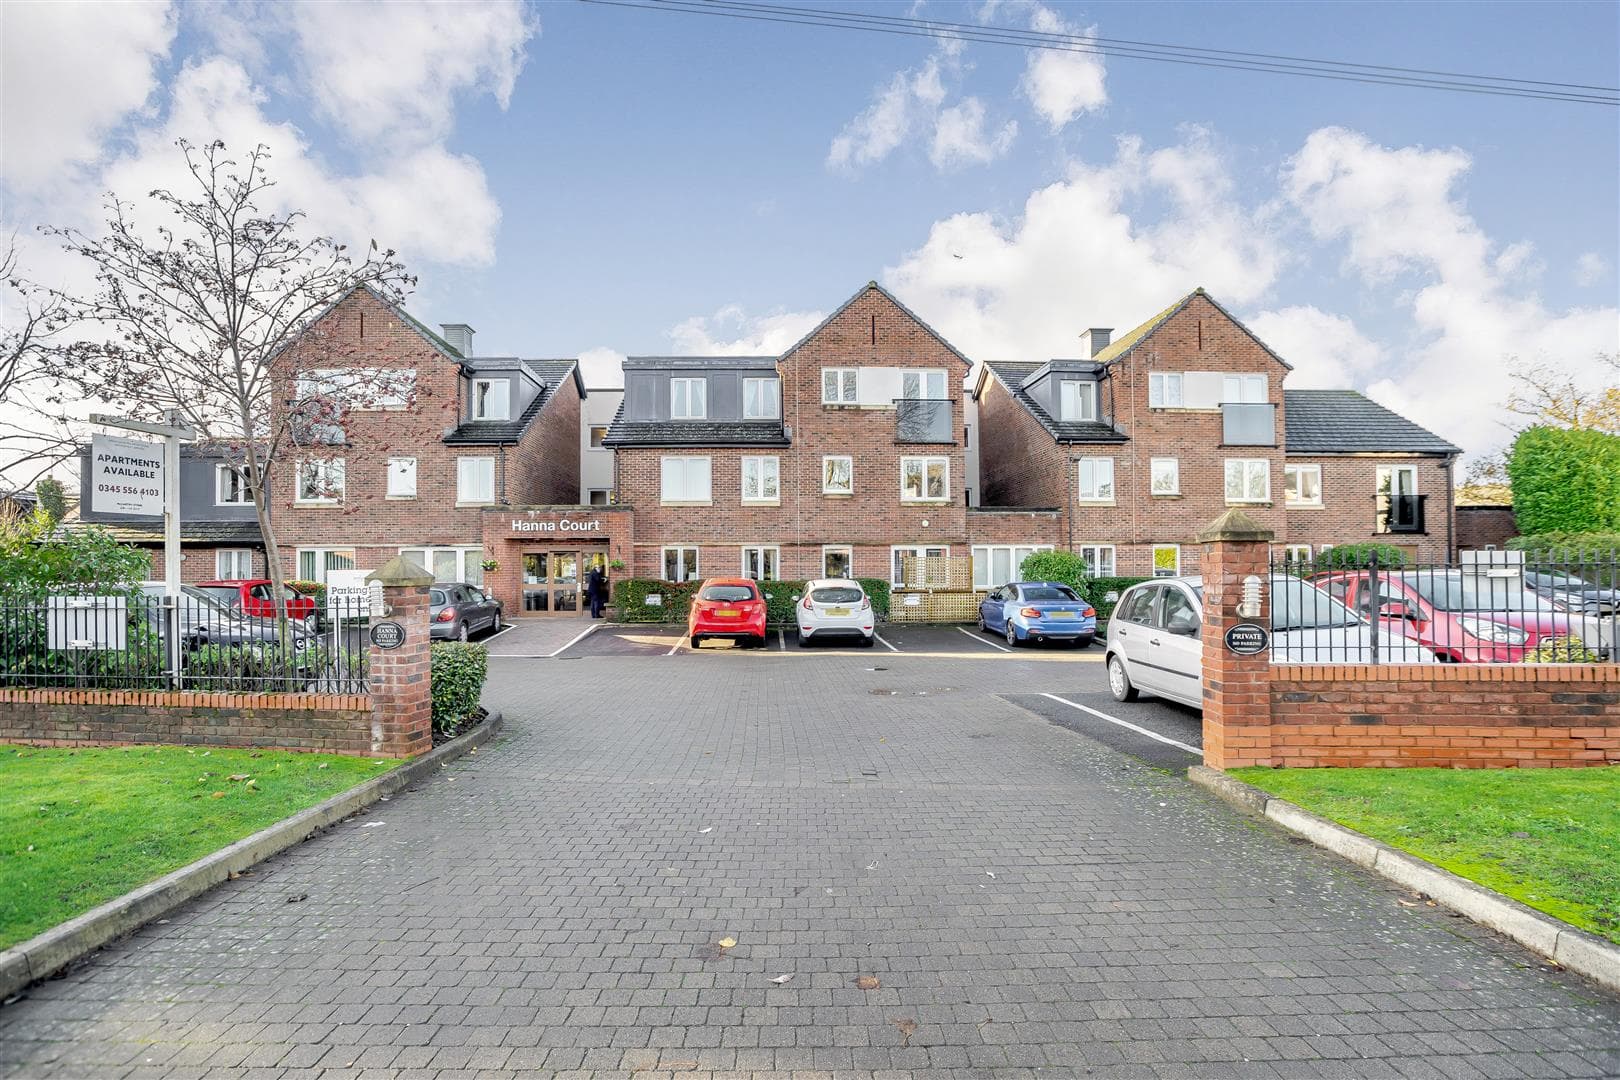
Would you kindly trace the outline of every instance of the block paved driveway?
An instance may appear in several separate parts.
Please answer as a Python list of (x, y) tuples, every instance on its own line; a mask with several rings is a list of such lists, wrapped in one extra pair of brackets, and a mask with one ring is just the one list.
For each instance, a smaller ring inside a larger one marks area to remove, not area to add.
[(223, 887), (0, 1012), (0, 1073), (19, 1076), (436, 1077), (583, 1074), (644, 1078), (694, 1072), (813, 1075), (1196, 1077), (1591, 1077), (1620, 1075), (1620, 1003), (1464, 921), (1407, 899), (1375, 878), (1232, 811), (1179, 779), (1004, 700), (1049, 690), (1078, 701), (1099, 690), (1102, 665), (1001, 656), (948, 660), (875, 651), (818, 654), (722, 653), (494, 661), (490, 697), (508, 716), (507, 735), (433, 779)]

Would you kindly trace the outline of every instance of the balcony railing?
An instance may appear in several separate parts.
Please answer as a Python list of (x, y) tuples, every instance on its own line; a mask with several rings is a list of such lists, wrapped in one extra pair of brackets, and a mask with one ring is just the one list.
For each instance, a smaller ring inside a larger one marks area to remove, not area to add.
[(1223, 419), (1223, 444), (1230, 446), (1276, 446), (1275, 404), (1269, 403), (1222, 403), (1221, 407)]
[(895, 441), (901, 443), (955, 443), (955, 436), (952, 417), (952, 401), (948, 399), (923, 399), (908, 398), (896, 400), (896, 432)]
[(1382, 495), (1378, 497), (1379, 510), (1375, 530), (1381, 533), (1425, 533), (1425, 521), (1424, 505), (1427, 495)]

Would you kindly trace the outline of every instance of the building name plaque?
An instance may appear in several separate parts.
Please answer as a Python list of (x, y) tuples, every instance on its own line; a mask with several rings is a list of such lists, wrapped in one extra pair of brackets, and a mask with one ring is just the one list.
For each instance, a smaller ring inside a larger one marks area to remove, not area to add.
[(511, 519), (511, 531), (516, 534), (540, 533), (544, 534), (567, 533), (603, 533), (603, 522), (598, 519), (586, 520), (564, 517), (559, 519), (537, 519), (515, 518)]

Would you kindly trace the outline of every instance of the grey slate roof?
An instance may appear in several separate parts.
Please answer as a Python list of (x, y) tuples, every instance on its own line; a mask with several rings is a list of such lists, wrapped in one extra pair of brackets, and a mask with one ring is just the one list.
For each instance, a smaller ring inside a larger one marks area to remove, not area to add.
[(1024, 379), (1043, 365), (1035, 363), (986, 362), (986, 367), (1011, 396), (1026, 408), (1055, 440), (1062, 443), (1120, 443), (1128, 441), (1128, 436), (1108, 424), (1098, 421), (1061, 421), (1054, 418), (1040, 403), (1025, 392), (1022, 387)]
[[(208, 544), (261, 546), (264, 540), (257, 521), (182, 521), (181, 544)], [(78, 520), (65, 520), (61, 527), (68, 530), (85, 528), (93, 525), (107, 530), (115, 540), (125, 543), (161, 543), (165, 537), (162, 522), (86, 522)]]
[(605, 447), (786, 447), (791, 445), (781, 420), (731, 420), (626, 422), (623, 418), (624, 408), (621, 404), (603, 441)]
[(1288, 454), (1328, 454), (1370, 452), (1403, 452), (1425, 454), (1454, 454), (1462, 452), (1458, 447), (1353, 390), (1285, 390), (1285, 447)]
[(521, 415), (512, 420), (502, 421), (467, 421), (442, 439), (448, 445), (473, 445), (511, 443), (520, 439), (563, 381), (571, 377), (580, 383), (581, 397), (585, 394), (578, 372), (578, 361), (571, 359), (551, 360), (522, 360), (522, 365), (535, 375), (542, 388)]

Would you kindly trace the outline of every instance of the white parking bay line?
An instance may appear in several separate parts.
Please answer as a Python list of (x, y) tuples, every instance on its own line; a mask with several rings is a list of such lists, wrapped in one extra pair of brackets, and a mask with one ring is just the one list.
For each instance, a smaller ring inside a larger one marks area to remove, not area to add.
[(1202, 759), (1203, 753), (1202, 749), (1157, 733), (1135, 724), (1131, 723), (1089, 707), (1049, 693), (1041, 693), (1042, 696), (1095, 716), (1106, 721), (1138, 733), (1156, 741), (1180, 748)]
[(880, 643), (891, 651), (894, 652), (899, 652), (899, 649), (874, 631), (874, 638)]
[(962, 627), (956, 627), (957, 630), (981, 645), (985, 645), (1003, 652), (1011, 652), (1011, 649), (987, 640), (982, 634), (970, 631)]
[(674, 655), (681, 647), (685, 640), (684, 636), (677, 639), (675, 643), (665, 655), (668, 656)]
[(495, 633), (483, 639), (481, 643), (486, 645), (490, 642), (516, 628), (516, 623), (507, 622), (502, 628)]
[(548, 659), (556, 657), (574, 645), (593, 632), (602, 624), (593, 622), (592, 624), (565, 644), (548, 655)]

